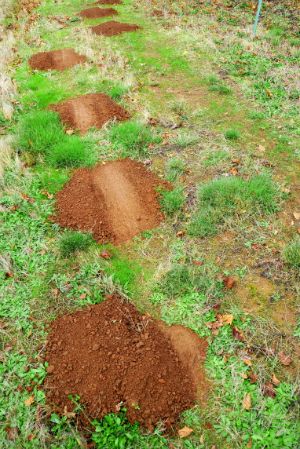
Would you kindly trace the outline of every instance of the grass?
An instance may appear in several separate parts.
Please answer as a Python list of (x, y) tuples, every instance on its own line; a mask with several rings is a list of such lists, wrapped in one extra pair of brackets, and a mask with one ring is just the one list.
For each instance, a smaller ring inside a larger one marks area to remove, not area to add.
[(60, 252), (63, 257), (70, 257), (75, 253), (79, 251), (84, 251), (88, 249), (93, 243), (93, 239), (91, 235), (78, 232), (74, 231), (66, 231), (62, 236), (59, 243)]
[(96, 160), (95, 153), (87, 141), (77, 136), (70, 136), (65, 138), (60, 142), (53, 146), (47, 155), (47, 160), (49, 164), (55, 167), (76, 167), (92, 165)]
[(203, 237), (216, 234), (220, 225), (224, 224), (231, 218), (255, 217), (259, 214), (268, 214), (276, 212), (279, 207), (280, 194), (278, 186), (273, 182), (269, 175), (257, 175), (247, 180), (237, 177), (230, 177), (211, 181), (199, 187), (198, 196), (198, 210), (195, 214), (189, 227), (190, 234), (194, 236)]
[(109, 132), (109, 139), (115, 149), (120, 151), (122, 156), (137, 157), (141, 156), (145, 156), (148, 152), (150, 145), (158, 144), (161, 140), (159, 136), (155, 133), (147, 126), (139, 122), (130, 120), (126, 122), (117, 124), (112, 127)]
[(160, 201), (161, 207), (164, 213), (169, 216), (173, 216), (176, 212), (180, 211), (185, 201), (185, 197), (183, 188), (179, 186), (180, 187), (177, 187), (172, 190), (164, 190), (160, 191)]
[(231, 128), (233, 129), (228, 129), (224, 134), (226, 139), (230, 140), (234, 140), (234, 141), (239, 139), (240, 137), (240, 132), (238, 130)]
[(168, 159), (166, 166), (166, 177), (168, 181), (173, 182), (177, 180), (184, 172), (185, 168), (185, 164), (184, 163), (181, 159), (177, 158), (173, 158), (169, 160)]
[(286, 246), (283, 252), (283, 256), (285, 261), (290, 267), (295, 268), (300, 268), (300, 237), (296, 237)]

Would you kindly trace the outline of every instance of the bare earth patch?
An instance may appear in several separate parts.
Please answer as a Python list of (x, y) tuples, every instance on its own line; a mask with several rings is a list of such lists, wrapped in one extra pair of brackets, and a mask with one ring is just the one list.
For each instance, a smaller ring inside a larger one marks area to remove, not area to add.
[[(56, 319), (52, 324), (46, 350), (46, 360), (48, 364), (48, 374), (45, 385), (48, 402), (60, 413), (74, 410), (74, 405), (68, 397), (78, 395), (85, 408), (85, 413), (88, 417), (102, 419), (107, 413), (119, 411), (121, 403), (127, 410), (127, 416), (131, 423), (138, 421), (144, 427), (151, 430), (160, 422), (168, 429), (175, 425), (181, 412), (193, 406), (196, 400), (196, 388), (193, 377), (186, 362), (187, 357), (197, 360), (199, 351), (205, 357), (207, 343), (194, 334), (197, 344), (188, 348), (178, 340), (184, 340), (184, 328), (182, 328), (175, 344), (151, 317), (141, 315), (132, 304), (116, 296), (111, 296), (104, 302)], [(177, 351), (176, 346), (185, 347), (186, 353)], [(201, 368), (204, 377), (203, 358)], [(204, 392), (208, 393), (203, 383)]]
[(64, 227), (91, 232), (97, 241), (120, 243), (125, 242), (143, 231), (157, 227), (163, 218), (158, 200), (157, 188), (165, 183), (145, 168), (142, 163), (128, 159), (124, 159), (97, 165), (91, 169), (85, 168), (75, 171), (71, 179), (57, 195), (56, 211), (55, 221)]
[(123, 121), (129, 118), (129, 113), (123, 108), (116, 103), (108, 96), (102, 93), (96, 94), (87, 94), (52, 105), (49, 108), (59, 114), (63, 123), (68, 127), (75, 130), (79, 130), (82, 134), (86, 133), (89, 129), (94, 127), (99, 129), (106, 123), (111, 120)]
[(94, 33), (100, 35), (111, 36), (120, 34), (124, 32), (132, 32), (142, 28), (137, 25), (134, 24), (122, 23), (115, 21), (110, 21), (91, 27), (91, 28)]
[(118, 13), (115, 9), (111, 8), (104, 8), (94, 7), (92, 8), (86, 9), (81, 11), (79, 14), (81, 17), (88, 18), (99, 18), (111, 16), (119, 14)]
[(68, 48), (66, 49), (57, 50), (46, 52), (41, 52), (34, 55), (29, 59), (29, 64), (32, 69), (47, 71), (48, 70), (57, 70), (61, 71), (72, 67), (78, 64), (86, 62), (87, 58), (86, 57), (75, 52), (73, 49)]

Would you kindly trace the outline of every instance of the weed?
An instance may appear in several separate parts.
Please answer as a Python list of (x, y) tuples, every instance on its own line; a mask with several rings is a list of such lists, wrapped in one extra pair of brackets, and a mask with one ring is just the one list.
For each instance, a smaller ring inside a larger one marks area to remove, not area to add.
[(150, 144), (155, 144), (160, 143), (161, 139), (158, 135), (154, 135), (149, 127), (139, 122), (135, 121), (128, 121), (126, 122), (117, 124), (112, 127), (109, 132), (109, 138), (112, 143), (114, 148), (121, 151), (122, 156), (138, 157), (147, 154), (147, 151)]
[(66, 231), (62, 236), (59, 244), (60, 250), (62, 257), (68, 257), (72, 255), (78, 251), (83, 251), (93, 244), (93, 239), (91, 235), (78, 232), (74, 231)]
[(55, 167), (74, 167), (87, 166), (93, 164), (95, 161), (95, 155), (89, 145), (84, 140), (77, 136), (64, 137), (66, 138), (62, 142), (58, 143), (52, 147), (51, 151), (49, 151), (47, 156), (47, 160), (49, 164)]
[(200, 186), (198, 193), (198, 209), (189, 227), (189, 231), (191, 235), (202, 237), (215, 234), (219, 225), (224, 224), (228, 218), (239, 216), (241, 217), (267, 213), (272, 213), (278, 210), (280, 194), (278, 187), (267, 174), (263, 174), (254, 176), (248, 180), (236, 177), (232, 177), (217, 179)]
[(208, 79), (209, 86), (209, 90), (215, 92), (217, 92), (223, 95), (228, 95), (232, 93), (232, 89), (224, 84), (223, 82), (216, 77), (214, 76), (210, 76)]
[(233, 129), (228, 129), (224, 134), (226, 139), (231, 140), (238, 140), (240, 137), (240, 132), (238, 130), (231, 128)]
[(300, 237), (296, 237), (295, 239), (288, 244), (285, 248), (283, 252), (283, 257), (286, 263), (290, 266), (294, 268), (300, 268)]
[(165, 213), (166, 215), (171, 216), (172, 216), (181, 209), (184, 203), (185, 199), (184, 191), (182, 187), (178, 186), (180, 187), (177, 187), (172, 190), (161, 190), (160, 193), (160, 202), (162, 209)]
[(178, 177), (182, 175), (185, 169), (185, 165), (183, 161), (181, 159), (177, 158), (173, 158), (167, 161), (166, 170), (167, 175), (166, 176), (169, 181), (172, 182), (176, 181)]
[(58, 115), (54, 112), (50, 111), (33, 111), (21, 117), (17, 129), (17, 149), (26, 150), (33, 153), (45, 153), (55, 145), (60, 143), (65, 137)]

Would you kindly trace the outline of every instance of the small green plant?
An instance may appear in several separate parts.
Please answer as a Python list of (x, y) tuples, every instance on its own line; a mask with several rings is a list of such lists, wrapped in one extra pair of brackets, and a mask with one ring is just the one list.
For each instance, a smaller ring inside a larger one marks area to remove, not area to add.
[(49, 111), (34, 111), (25, 115), (21, 118), (17, 128), (17, 146), (19, 149), (28, 151), (34, 153), (45, 153), (65, 139), (64, 132), (58, 116), (55, 112)]
[(231, 128), (233, 129), (228, 129), (225, 133), (225, 138), (229, 140), (238, 140), (240, 137), (240, 132), (238, 130)]
[(212, 91), (217, 92), (223, 95), (228, 95), (232, 93), (232, 89), (224, 84), (220, 79), (214, 76), (210, 76), (208, 79), (209, 86), (209, 90)]
[(172, 158), (167, 162), (166, 169), (166, 176), (169, 181), (172, 182), (176, 181), (178, 177), (182, 175), (183, 174), (185, 169), (185, 165), (183, 161), (181, 159), (177, 158)]
[(47, 159), (50, 164), (55, 167), (72, 167), (87, 166), (92, 164), (95, 160), (95, 156), (89, 147), (87, 143), (78, 136), (72, 136), (68, 137), (66, 136), (62, 142), (56, 144), (47, 155)]
[(241, 216), (247, 214), (248, 217), (254, 214), (263, 213), (272, 213), (278, 210), (278, 205), (280, 196), (279, 189), (268, 175), (263, 174), (255, 176), (248, 180), (236, 177), (232, 177), (217, 179), (209, 182), (200, 187), (198, 193), (198, 209), (189, 227), (189, 231), (191, 235), (202, 237), (215, 234), (219, 225), (223, 224), (227, 219), (238, 214)]
[(171, 216), (172, 216), (181, 209), (184, 203), (185, 199), (185, 197), (184, 192), (182, 187), (177, 187), (172, 190), (163, 190), (160, 192), (161, 196), (160, 201), (161, 206), (166, 215)]
[(113, 145), (116, 150), (121, 150), (122, 156), (141, 156), (147, 154), (147, 151), (150, 144), (155, 144), (160, 142), (161, 138), (153, 133), (151, 129), (145, 125), (139, 122), (135, 121), (128, 121), (126, 122), (117, 124), (112, 127), (109, 132), (109, 138)]
[(294, 268), (300, 268), (300, 237), (296, 237), (295, 239), (288, 244), (285, 248), (283, 252), (283, 256), (286, 263), (290, 266)]
[(60, 244), (59, 244), (61, 255), (64, 257), (68, 257), (78, 251), (82, 251), (86, 250), (90, 246), (91, 246), (93, 242), (93, 238), (90, 234), (86, 234), (74, 231), (66, 231), (62, 236), (60, 240)]

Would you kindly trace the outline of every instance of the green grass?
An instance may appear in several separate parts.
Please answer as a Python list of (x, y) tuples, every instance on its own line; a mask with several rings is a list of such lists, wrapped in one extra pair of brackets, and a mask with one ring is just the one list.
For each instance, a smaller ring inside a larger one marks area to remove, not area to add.
[(128, 121), (126, 122), (117, 124), (112, 127), (109, 132), (109, 138), (114, 148), (120, 151), (122, 156), (134, 157), (145, 156), (147, 153), (150, 145), (158, 144), (161, 140), (161, 138), (147, 126), (137, 121)]
[(286, 246), (283, 252), (283, 256), (285, 261), (290, 267), (295, 268), (300, 268), (300, 237), (296, 237)]
[(60, 143), (56, 143), (47, 154), (47, 162), (51, 165), (55, 167), (74, 167), (87, 166), (91, 165), (96, 161), (96, 157), (95, 153), (87, 141), (77, 136), (70, 136), (64, 138)]
[(264, 174), (254, 176), (248, 180), (237, 177), (220, 178), (209, 182), (199, 187), (198, 196), (198, 210), (195, 214), (189, 227), (190, 235), (202, 237), (216, 234), (219, 226), (225, 223), (228, 219), (232, 218), (255, 217), (259, 214), (268, 214), (276, 212), (279, 207), (280, 194), (278, 186), (272, 181), (269, 175)]
[(177, 180), (184, 172), (185, 168), (185, 164), (181, 159), (177, 158), (171, 158), (173, 159), (169, 159), (166, 165), (166, 177), (168, 181), (173, 182)]
[(59, 244), (60, 252), (63, 257), (70, 257), (75, 253), (79, 251), (84, 251), (88, 249), (93, 243), (93, 239), (91, 235), (79, 232), (73, 231), (66, 231), (61, 237)]
[(180, 187), (177, 187), (172, 190), (161, 190), (160, 193), (160, 201), (161, 207), (164, 213), (167, 215), (172, 217), (176, 212), (180, 211), (185, 201), (185, 197), (183, 188), (179, 186)]
[(227, 129), (229, 130), (225, 131), (225, 138), (229, 140), (238, 140), (240, 137), (240, 132), (238, 130), (231, 128), (233, 129)]
[(221, 94), (222, 95), (228, 95), (232, 93), (232, 89), (224, 84), (220, 79), (212, 75), (208, 79), (209, 86), (209, 90), (213, 92), (217, 92)]

